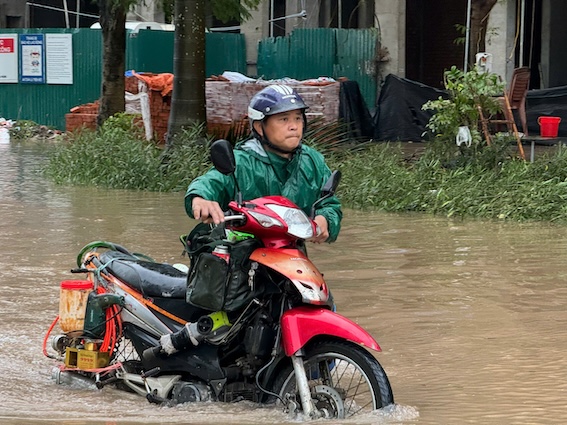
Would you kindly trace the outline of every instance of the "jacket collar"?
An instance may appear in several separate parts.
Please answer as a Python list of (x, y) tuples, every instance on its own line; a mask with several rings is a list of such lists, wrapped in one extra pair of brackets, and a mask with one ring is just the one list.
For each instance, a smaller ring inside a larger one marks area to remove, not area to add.
[[(260, 141), (255, 138), (251, 138), (237, 145), (238, 149), (244, 150), (252, 154), (257, 158), (261, 160), (266, 163), (270, 163), (268, 155), (264, 147)], [(300, 147), (294, 154), (290, 160), (292, 160), (297, 154), (301, 152), (301, 144)]]

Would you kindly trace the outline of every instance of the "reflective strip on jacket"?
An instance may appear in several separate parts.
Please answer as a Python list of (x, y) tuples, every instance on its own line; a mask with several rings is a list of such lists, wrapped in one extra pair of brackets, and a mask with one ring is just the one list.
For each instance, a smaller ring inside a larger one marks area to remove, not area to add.
[[(289, 199), (301, 208), (306, 214), (310, 215), (312, 205), (321, 196), (321, 189), (329, 178), (331, 172), (320, 153), (310, 147), (302, 145), (299, 151), (294, 154), (291, 160), (265, 151), (260, 142), (254, 138), (237, 145), (234, 151), (237, 166), (235, 174), (244, 200), (251, 200), (259, 197), (273, 195), (280, 195)], [(192, 197), (199, 196), (207, 200), (216, 200), (223, 210), (228, 210), (228, 202), (235, 199), (236, 189), (233, 178), (222, 174), (214, 168), (194, 180), (189, 186), (185, 196), (185, 206), (187, 214), (193, 218), (192, 207)], [(316, 209), (315, 214), (324, 216), (327, 220), (330, 235), (326, 242), (335, 241), (339, 233), (342, 216), (340, 201), (334, 196), (327, 199)]]

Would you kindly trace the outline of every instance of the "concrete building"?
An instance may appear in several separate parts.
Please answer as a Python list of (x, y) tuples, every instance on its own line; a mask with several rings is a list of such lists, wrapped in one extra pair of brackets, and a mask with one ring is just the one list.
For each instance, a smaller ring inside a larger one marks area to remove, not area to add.
[[(286, 34), (297, 28), (331, 27), (346, 28), (360, 28), (373, 27), (380, 28), (382, 47), (379, 53), (387, 58), (381, 69), (382, 76), (391, 73), (436, 87), (442, 87), (443, 71), (453, 65), (464, 67), (464, 43), (456, 44), (456, 40), (465, 38), (455, 25), (466, 26), (468, 0), (314, 0), (265, 0), (253, 14), (252, 19), (242, 25), (242, 32), (246, 35), (249, 62), (253, 71), (257, 43), (261, 38)], [(564, 71), (567, 59), (562, 47), (567, 44), (566, 8), (563, 0), (499, 0), (490, 14), (488, 24), (486, 51), (492, 55), (492, 70), (507, 80), (516, 66), (529, 66), (532, 70), (531, 88), (542, 88), (567, 85), (567, 75)]]
[(0, 0), (0, 28), (75, 28), (88, 27), (94, 22), (98, 21), (98, 8), (94, 2), (90, 0), (34, 0), (30, 1), (18, 0)]
[[(454, 42), (464, 36), (455, 27), (466, 25), (468, 0), (263, 0), (257, 10), (251, 12), (252, 18), (240, 25), (240, 31), (246, 38), (248, 73), (255, 76), (258, 42), (265, 37), (287, 35), (296, 28), (334, 27), (339, 28), (362, 28), (375, 27), (380, 29), (382, 46), (378, 53), (382, 57), (379, 79), (390, 73), (436, 87), (442, 87), (443, 70), (454, 65), (464, 67), (464, 45)], [(486, 49), (492, 56), (492, 70), (507, 80), (515, 67), (526, 65), (532, 69), (531, 89), (567, 85), (567, 56), (562, 52), (567, 44), (567, 10), (564, 6), (565, 0), (499, 0), (489, 16)], [(96, 21), (96, 6), (89, 0), (35, 0), (26, 2), (19, 0), (0, 0), (0, 28), (37, 27), (87, 27)], [(145, 0), (130, 13), (128, 19), (144, 21), (165, 22), (160, 0)]]

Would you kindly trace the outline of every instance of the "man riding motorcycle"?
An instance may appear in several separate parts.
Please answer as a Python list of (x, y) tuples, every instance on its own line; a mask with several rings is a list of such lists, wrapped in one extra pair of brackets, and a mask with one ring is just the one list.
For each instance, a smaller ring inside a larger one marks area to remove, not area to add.
[[(93, 241), (80, 250), (73, 273), (87, 274), (87, 280), (61, 282), (63, 317), (80, 317), (84, 323), (62, 329), (64, 333), (52, 339), (52, 348), (60, 354), (56, 358), (64, 362), (53, 375), (57, 381), (65, 373), (94, 380), (99, 388), (114, 383), (146, 397), (150, 402), (175, 404), (196, 401), (231, 401), (246, 400), (262, 403), (280, 403), (286, 411), (310, 418), (347, 418), (393, 404), (393, 396), (389, 381), (379, 362), (368, 350), (380, 351), (379, 345), (370, 334), (354, 322), (335, 312), (329, 286), (305, 252), (304, 240), (335, 241), (340, 228), (341, 209), (334, 194), (340, 179), (340, 172), (330, 172), (320, 153), (301, 144), (305, 123), (305, 104), (293, 89), (283, 86), (270, 86), (254, 96), (249, 109), (253, 138), (239, 145), (235, 152), (227, 140), (218, 140), (211, 145), (211, 159), (216, 167), (197, 179), (188, 188), (185, 205), (189, 215), (217, 226), (200, 223), (182, 241), (192, 260), (188, 272), (135, 253), (111, 242)], [(81, 299), (66, 310), (68, 291)]]
[[(259, 92), (251, 99), (248, 109), (252, 138), (236, 146), (235, 153), (237, 167), (235, 175), (244, 199), (252, 199), (269, 195), (281, 195), (291, 200), (309, 215), (311, 207), (319, 197), (323, 186), (330, 176), (331, 172), (322, 155), (314, 149), (301, 143), (307, 124), (305, 111), (309, 108), (295, 89), (285, 85), (270, 85)], [(214, 169), (210, 171), (194, 180), (189, 186), (185, 196), (185, 206), (187, 214), (191, 217), (205, 222), (218, 224), (224, 221), (224, 213), (230, 200), (234, 199), (236, 189), (234, 179)], [(310, 241), (318, 243), (335, 241), (339, 233), (342, 214), (340, 201), (333, 195), (319, 204), (315, 211), (315, 221), (319, 228), (319, 234)]]

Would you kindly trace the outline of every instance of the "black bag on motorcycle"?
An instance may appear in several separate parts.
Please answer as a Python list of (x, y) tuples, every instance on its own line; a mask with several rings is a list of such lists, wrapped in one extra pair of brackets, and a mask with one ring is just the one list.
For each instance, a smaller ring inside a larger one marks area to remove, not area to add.
[[(224, 258), (218, 257), (210, 252), (202, 252), (192, 258), (188, 279), (186, 301), (190, 304), (207, 310), (232, 312), (242, 308), (252, 300), (258, 293), (249, 282), (249, 272), (251, 264), (249, 257), (254, 250), (261, 246), (261, 241), (252, 238), (229, 245), (230, 258), (228, 264)], [(215, 244), (211, 244), (210, 248), (211, 252)]]

